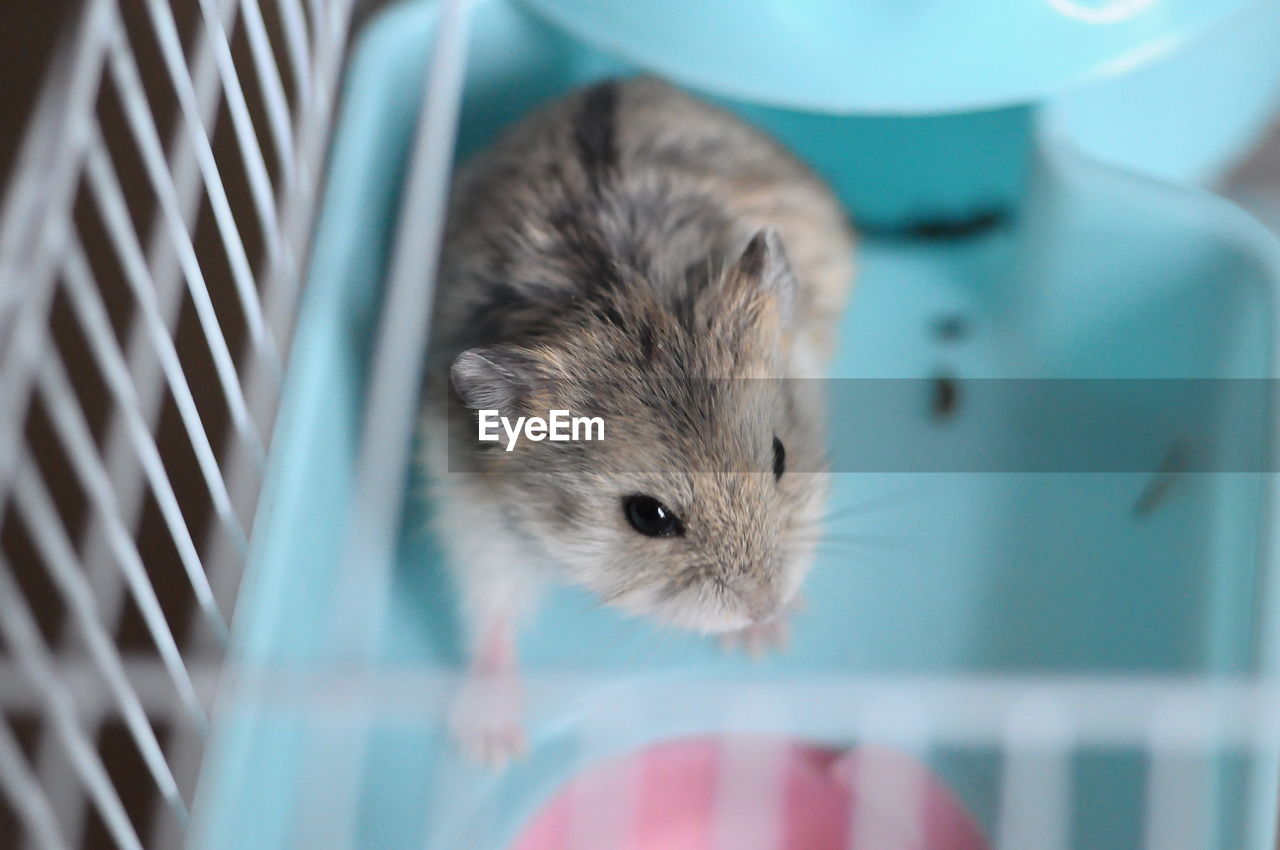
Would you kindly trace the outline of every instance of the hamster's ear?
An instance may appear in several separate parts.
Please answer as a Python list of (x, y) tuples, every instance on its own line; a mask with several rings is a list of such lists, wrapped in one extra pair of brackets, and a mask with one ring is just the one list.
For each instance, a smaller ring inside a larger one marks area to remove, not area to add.
[(753, 318), (762, 318), (771, 311), (782, 327), (788, 327), (791, 321), (797, 285), (778, 231), (771, 226), (756, 233), (748, 243), (740, 256), (727, 270), (723, 281), (724, 295), (728, 300), (726, 306), (744, 310)]
[(468, 349), (457, 356), (450, 369), (451, 383), (465, 406), (472, 409), (487, 409), (510, 410), (537, 385), (536, 365), (533, 359), (524, 352), (509, 346)]

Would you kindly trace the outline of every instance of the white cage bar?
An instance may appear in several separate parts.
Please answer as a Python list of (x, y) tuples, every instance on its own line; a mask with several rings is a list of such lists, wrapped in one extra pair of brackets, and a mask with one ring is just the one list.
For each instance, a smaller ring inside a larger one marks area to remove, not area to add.
[[(191, 4), (90, 0), (77, 10), (62, 36), (23, 139), (0, 215), (0, 527), (29, 541), (22, 564), (0, 552), (3, 652), (0, 656), (0, 787), (31, 848), (78, 847), (87, 839), (90, 809), (118, 847), (177, 847), (182, 841), (212, 698), (282, 376), (281, 354), (291, 328), (352, 8), (350, 0), (204, 0)], [(120, 725), (145, 768), (152, 803), (128, 812), (101, 738), (111, 722)], [(86, 406), (91, 379), (69, 364), (68, 338), (85, 347), (104, 392)], [(190, 484), (173, 478), (175, 458), (186, 455), (197, 474)], [(50, 457), (65, 458), (75, 481), (54, 482)], [(143, 639), (124, 640), (131, 609), (145, 624)], [(25, 752), (12, 722), (35, 717)], [(32, 580), (47, 581), (58, 602), (31, 595)], [(212, 371), (197, 377), (190, 364), (201, 348)], [(121, 172), (132, 161), (141, 165), (142, 183)], [(83, 501), (74, 517), (68, 512), (68, 488)], [(107, 101), (118, 105), (119, 121), (108, 130)], [(170, 596), (190, 602), (184, 614)]]

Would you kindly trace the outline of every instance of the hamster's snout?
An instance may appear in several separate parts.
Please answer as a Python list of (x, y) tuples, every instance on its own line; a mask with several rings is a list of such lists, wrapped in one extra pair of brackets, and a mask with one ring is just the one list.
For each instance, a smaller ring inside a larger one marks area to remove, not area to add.
[(785, 604), (779, 588), (771, 581), (764, 580), (740, 584), (734, 588), (735, 594), (742, 603), (743, 614), (753, 624), (762, 624), (774, 619), (779, 615)]
[(747, 602), (745, 611), (747, 619), (753, 624), (763, 624), (775, 619), (781, 611), (782, 606), (776, 598), (755, 602)]

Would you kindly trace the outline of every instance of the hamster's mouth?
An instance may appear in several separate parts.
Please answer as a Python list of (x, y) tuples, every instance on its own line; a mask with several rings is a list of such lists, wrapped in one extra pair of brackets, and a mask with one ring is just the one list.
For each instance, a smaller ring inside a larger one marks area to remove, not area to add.
[(624, 595), (605, 602), (608, 606), (632, 615), (656, 621), (664, 626), (682, 631), (705, 635), (716, 635), (734, 632), (752, 625), (753, 621), (746, 612), (700, 604), (693, 600), (677, 598), (659, 601), (634, 595), (628, 596)]
[(696, 630), (702, 634), (707, 635), (719, 635), (739, 631), (752, 625), (753, 621), (745, 615), (733, 616), (728, 619), (720, 620), (713, 624)]
[(720, 635), (738, 631), (752, 625), (752, 620), (746, 613), (725, 609), (699, 610), (689, 610), (665, 611), (659, 610), (651, 615), (666, 625), (682, 630), (708, 636)]

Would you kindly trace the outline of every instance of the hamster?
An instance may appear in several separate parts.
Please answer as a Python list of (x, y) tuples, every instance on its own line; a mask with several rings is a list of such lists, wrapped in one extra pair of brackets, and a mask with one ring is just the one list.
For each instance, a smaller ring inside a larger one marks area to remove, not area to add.
[[(524, 748), (515, 637), (546, 580), (564, 580), (586, 588), (606, 604), (680, 628), (743, 637), (753, 644), (776, 636), (811, 564), (826, 490), (822, 398), (816, 378), (823, 376), (853, 276), (853, 236), (844, 212), (826, 184), (778, 143), (738, 118), (653, 77), (598, 82), (532, 113), (460, 170), (454, 184), (439, 269), (423, 420), (425, 457), (438, 534), (456, 584), (470, 657), (468, 676), (451, 720), (463, 748), (483, 760), (500, 762)], [(520, 440), (512, 449), (479, 440), (477, 410), (546, 417), (551, 409), (590, 414), (604, 421), (603, 441)]]

